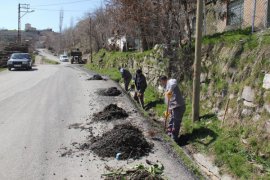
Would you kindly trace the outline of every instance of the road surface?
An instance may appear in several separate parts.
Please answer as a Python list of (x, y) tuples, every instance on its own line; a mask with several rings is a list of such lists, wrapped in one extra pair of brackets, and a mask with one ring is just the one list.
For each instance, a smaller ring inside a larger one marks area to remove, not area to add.
[[(99, 111), (110, 103), (116, 103), (121, 107), (125, 108), (130, 114), (129, 120), (141, 127), (145, 130), (149, 127), (143, 123), (143, 117), (134, 111), (134, 107), (126, 96), (122, 96), (114, 98), (99, 97), (95, 92), (100, 88), (105, 88), (117, 85), (111, 81), (89, 81), (85, 80), (92, 74), (82, 70), (78, 65), (59, 64), (61, 65), (38, 65), (31, 71), (6, 71), (0, 72), (0, 180), (34, 180), (45, 179), (52, 180), (101, 179), (101, 174), (105, 172), (105, 165), (115, 167), (132, 166), (141, 162), (145, 162), (146, 159), (159, 160), (165, 165), (165, 175), (171, 179), (193, 179), (189, 172), (169, 155), (166, 150), (159, 142), (155, 142), (154, 152), (147, 157), (128, 163), (125, 161), (118, 161), (112, 158), (103, 160), (94, 155), (89, 151), (75, 151), (72, 155), (61, 157), (66, 150), (75, 148), (72, 144), (85, 142), (89, 132), (78, 129), (69, 128), (73, 123), (85, 124), (87, 120), (91, 119), (91, 115), (95, 112)], [(96, 127), (95, 136), (113, 127), (112, 123), (104, 124), (97, 124), (92, 125)]]

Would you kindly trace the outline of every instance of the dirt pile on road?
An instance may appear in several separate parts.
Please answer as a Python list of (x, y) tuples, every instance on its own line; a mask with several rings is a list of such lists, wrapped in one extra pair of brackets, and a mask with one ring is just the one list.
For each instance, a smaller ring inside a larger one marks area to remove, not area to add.
[(100, 95), (105, 96), (119, 96), (122, 92), (121, 91), (116, 88), (118, 87), (110, 87), (110, 88), (101, 90), (97, 93)]
[(141, 131), (137, 128), (128, 123), (129, 124), (126, 124), (116, 125), (112, 130), (107, 132), (100, 137), (97, 137), (92, 140), (91, 150), (99, 156), (102, 157), (116, 157), (117, 152), (118, 153), (122, 153), (120, 155), (120, 159), (128, 159), (130, 158), (137, 159), (143, 156), (148, 155), (152, 148), (153, 148), (153, 144), (148, 143), (144, 137), (144, 136)]
[(96, 74), (94, 75), (88, 79), (86, 80), (103, 80), (102, 76), (98, 74)]
[(128, 116), (127, 112), (123, 109), (119, 107), (115, 104), (111, 104), (107, 106), (106, 106), (103, 111), (93, 114), (93, 121), (108, 121), (116, 119), (122, 119), (128, 117)]

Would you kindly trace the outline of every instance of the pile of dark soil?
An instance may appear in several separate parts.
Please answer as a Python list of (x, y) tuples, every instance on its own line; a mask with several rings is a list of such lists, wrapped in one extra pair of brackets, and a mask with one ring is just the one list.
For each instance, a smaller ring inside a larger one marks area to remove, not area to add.
[(96, 75), (92, 75), (94, 76), (86, 80), (103, 80), (102, 76), (98, 74), (94, 74)]
[(135, 127), (130, 124), (122, 124), (120, 125), (116, 125), (112, 130), (107, 132), (100, 137), (97, 137), (92, 140), (91, 150), (99, 156), (102, 157), (116, 157), (116, 153), (121, 153), (120, 158), (121, 159), (128, 159), (130, 158), (137, 159), (143, 156), (148, 155), (152, 148), (153, 148), (153, 144), (148, 143), (139, 129)]
[(108, 121), (116, 119), (122, 119), (128, 117), (128, 116), (127, 112), (123, 109), (119, 107), (115, 104), (111, 104), (107, 106), (106, 106), (103, 111), (93, 114), (93, 120), (96, 121)]
[(110, 87), (110, 88), (101, 90), (97, 93), (100, 95), (107, 96), (119, 96), (122, 92), (121, 91), (116, 88), (118, 87)]

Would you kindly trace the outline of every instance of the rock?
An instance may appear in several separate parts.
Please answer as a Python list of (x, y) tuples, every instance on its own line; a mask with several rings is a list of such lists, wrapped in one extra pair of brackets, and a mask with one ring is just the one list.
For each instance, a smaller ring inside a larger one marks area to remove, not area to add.
[(265, 124), (264, 126), (265, 130), (266, 133), (270, 134), (270, 120), (268, 120)]
[(241, 102), (242, 100), (241, 96), (240, 98), (239, 96), (237, 99), (237, 102)]
[(245, 116), (249, 116), (252, 115), (253, 111), (249, 109), (243, 109), (241, 113), (241, 115)]
[(270, 104), (265, 104), (264, 107), (265, 110), (269, 113), (270, 113)]
[(235, 68), (230, 67), (228, 70), (229, 73), (232, 74), (237, 73), (237, 69)]
[(234, 94), (230, 94), (229, 97), (229, 99), (234, 99), (235, 95)]
[(218, 114), (219, 109), (218, 108), (214, 108), (211, 110), (213, 112), (211, 113)]
[(217, 113), (217, 117), (219, 120), (223, 120), (225, 112), (226, 111), (222, 110)]
[(260, 120), (261, 116), (258, 114), (256, 114), (253, 118), (252, 120), (255, 122), (258, 122)]
[(209, 101), (209, 103), (208, 101), (206, 107), (210, 109), (211, 107), (212, 109), (213, 103)]
[(225, 174), (226, 175), (222, 175), (221, 180), (232, 180), (234, 179), (230, 176)]
[(265, 74), (263, 81), (263, 86), (262, 87), (268, 90), (269, 88), (270, 90), (270, 74)]
[(244, 144), (248, 144), (247, 140), (246, 139), (242, 139), (242, 141)]
[(207, 79), (207, 74), (205, 73), (201, 73), (200, 76), (200, 83), (205, 83)]
[(161, 45), (157, 44), (156, 44), (153, 49), (156, 50), (160, 49)]
[(255, 91), (249, 86), (245, 86), (243, 91), (242, 94), (242, 99), (247, 100), (245, 101), (253, 102), (255, 97)]
[(249, 107), (256, 107), (256, 105), (251, 102), (244, 100), (243, 104), (244, 102), (244, 106)]

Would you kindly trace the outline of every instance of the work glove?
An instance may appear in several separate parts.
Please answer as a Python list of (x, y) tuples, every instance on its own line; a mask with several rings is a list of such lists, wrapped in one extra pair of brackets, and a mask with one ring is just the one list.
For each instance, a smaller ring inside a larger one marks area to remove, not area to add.
[(170, 116), (170, 112), (168, 111), (169, 112), (165, 111), (164, 113), (164, 117), (167, 118)]
[(173, 92), (169, 91), (165, 93), (165, 95), (167, 99), (171, 99), (172, 97), (172, 93)]

